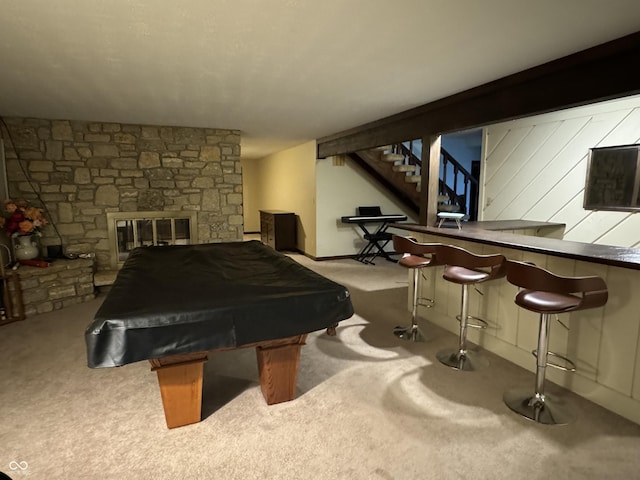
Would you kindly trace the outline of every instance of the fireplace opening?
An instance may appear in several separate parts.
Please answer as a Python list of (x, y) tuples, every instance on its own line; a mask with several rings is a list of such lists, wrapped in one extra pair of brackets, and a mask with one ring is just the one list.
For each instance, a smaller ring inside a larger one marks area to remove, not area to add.
[(197, 238), (197, 212), (108, 212), (107, 216), (109, 240), (110, 246), (110, 263), (112, 268), (119, 268), (134, 248), (155, 245), (187, 245), (195, 242)]

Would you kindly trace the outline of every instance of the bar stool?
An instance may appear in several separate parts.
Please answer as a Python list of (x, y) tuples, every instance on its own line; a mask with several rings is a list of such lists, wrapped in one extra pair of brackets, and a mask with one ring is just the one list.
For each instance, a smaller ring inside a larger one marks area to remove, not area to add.
[[(575, 364), (566, 357), (548, 351), (550, 319), (550, 315), (600, 307), (607, 303), (608, 293), (606, 284), (602, 278), (596, 276), (582, 277), (562, 277), (532, 264), (509, 260), (507, 267), (507, 281), (521, 288), (514, 300), (517, 305), (523, 308), (540, 314), (539, 329), (537, 349), (531, 352), (536, 358), (535, 387), (533, 393), (531, 389), (513, 388), (504, 393), (503, 401), (513, 411), (536, 422), (549, 425), (558, 425), (570, 423), (575, 417), (561, 401), (544, 393), (546, 366), (568, 371), (575, 371)], [(565, 361), (565, 365), (548, 361), (549, 355)]]
[(467, 328), (487, 328), (486, 321), (469, 315), (469, 286), (503, 277), (506, 272), (506, 259), (502, 254), (480, 255), (472, 253), (460, 247), (449, 245), (444, 245), (438, 249), (436, 254), (439, 261), (445, 264), (443, 278), (448, 281), (462, 285), (460, 316), (456, 317), (460, 323), (458, 349), (446, 349), (438, 352), (436, 356), (441, 363), (458, 370), (473, 371), (488, 365), (488, 360), (480, 354), (467, 350)]
[[(435, 253), (440, 244), (429, 244), (419, 243), (413, 238), (393, 235), (393, 244), (395, 252), (404, 254), (398, 262), (399, 264), (413, 271), (413, 295), (411, 325), (407, 327), (395, 326), (393, 333), (399, 338), (416, 342), (425, 340), (424, 336), (420, 330), (417, 323), (417, 309), (420, 305), (428, 307), (432, 306), (434, 302), (432, 299), (421, 299), (419, 296), (419, 281), (423, 268), (441, 265), (437, 260)], [(426, 304), (419, 302), (422, 300), (426, 301)]]

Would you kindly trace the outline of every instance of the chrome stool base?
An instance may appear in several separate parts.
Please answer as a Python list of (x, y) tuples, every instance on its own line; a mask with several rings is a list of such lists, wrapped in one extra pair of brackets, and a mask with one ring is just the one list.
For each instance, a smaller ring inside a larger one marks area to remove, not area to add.
[(532, 393), (531, 389), (523, 388), (516, 388), (508, 390), (504, 393), (503, 398), (504, 403), (513, 411), (518, 414), (535, 422), (547, 425), (565, 425), (575, 421), (575, 415), (570, 411), (568, 406), (559, 398), (545, 394), (543, 395)]
[(416, 342), (423, 342), (427, 340), (419, 328), (417, 322), (419, 306), (430, 308), (434, 305), (434, 300), (424, 297), (419, 297), (419, 289), (420, 277), (426, 278), (422, 273), (419, 268), (415, 267), (413, 270), (413, 300), (411, 320), (411, 324), (406, 327), (400, 326), (396, 326), (393, 331), (395, 336), (401, 339)]
[(436, 355), (437, 359), (443, 364), (455, 369), (465, 371), (476, 371), (485, 368), (489, 365), (488, 359), (481, 354), (470, 350), (463, 351), (459, 350), (448, 349), (440, 351)]
[(393, 331), (394, 335), (399, 338), (405, 340), (416, 342), (422, 342), (426, 341), (426, 338), (419, 328), (416, 326), (403, 327), (401, 326), (396, 326)]

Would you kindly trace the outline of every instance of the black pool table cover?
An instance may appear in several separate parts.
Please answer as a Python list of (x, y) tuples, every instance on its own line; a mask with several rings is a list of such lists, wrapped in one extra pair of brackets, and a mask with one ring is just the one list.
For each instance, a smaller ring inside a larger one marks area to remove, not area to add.
[(347, 288), (320, 275), (258, 241), (254, 241), (175, 246), (158, 246), (136, 248), (131, 252), (92, 322), (85, 331), (88, 364), (90, 368), (120, 366), (142, 360), (243, 345), (293, 336), (324, 329), (353, 316), (350, 294)]

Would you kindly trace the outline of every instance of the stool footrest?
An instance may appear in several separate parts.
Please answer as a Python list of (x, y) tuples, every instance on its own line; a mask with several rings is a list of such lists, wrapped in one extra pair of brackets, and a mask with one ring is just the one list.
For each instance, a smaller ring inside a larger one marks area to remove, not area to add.
[[(576, 366), (574, 362), (565, 356), (550, 351), (546, 353), (548, 356), (552, 356), (561, 360), (566, 363), (564, 365), (547, 360), (546, 365), (553, 368), (564, 371), (576, 372)], [(533, 349), (531, 353), (537, 358), (537, 349)]]
[(434, 306), (435, 302), (435, 300), (427, 298), (419, 298), (418, 301), (418, 305), (421, 306), (428, 308), (432, 308)]
[[(488, 323), (484, 320), (470, 315), (468, 316), (467, 317), (467, 327), (472, 328), (482, 329), (486, 329), (488, 327)], [(461, 320), (461, 315), (457, 315), (456, 318), (459, 323)]]

